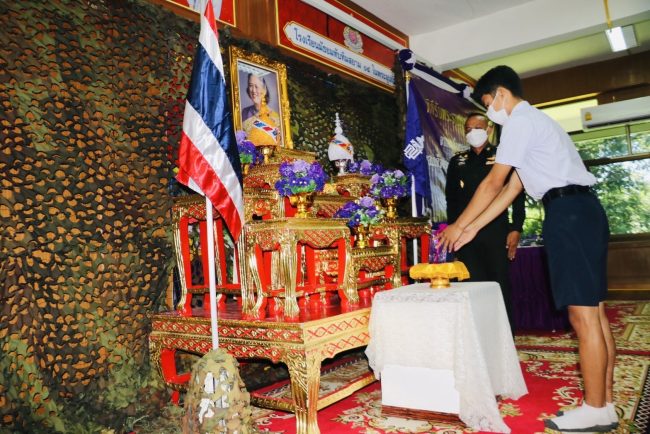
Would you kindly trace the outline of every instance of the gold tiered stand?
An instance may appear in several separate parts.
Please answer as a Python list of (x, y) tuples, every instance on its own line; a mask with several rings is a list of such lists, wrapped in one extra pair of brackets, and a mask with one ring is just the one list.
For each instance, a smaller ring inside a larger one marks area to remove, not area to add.
[(435, 289), (448, 288), (450, 285), (450, 279), (455, 278), (459, 280), (464, 280), (470, 277), (469, 273), (465, 265), (459, 261), (455, 261), (451, 262), (445, 263), (421, 264), (416, 264), (410, 268), (410, 277), (416, 280), (430, 279), (430, 287)]

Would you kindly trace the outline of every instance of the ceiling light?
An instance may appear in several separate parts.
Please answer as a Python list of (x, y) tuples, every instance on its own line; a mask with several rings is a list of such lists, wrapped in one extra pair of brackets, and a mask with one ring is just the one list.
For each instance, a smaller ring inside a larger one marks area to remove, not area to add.
[(631, 25), (611, 28), (605, 31), (612, 51), (615, 52), (621, 51), (638, 46), (634, 31), (634, 27)]

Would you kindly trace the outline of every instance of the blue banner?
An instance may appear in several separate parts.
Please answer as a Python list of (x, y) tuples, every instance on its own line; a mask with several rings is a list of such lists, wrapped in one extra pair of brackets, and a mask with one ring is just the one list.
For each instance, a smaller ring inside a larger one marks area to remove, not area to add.
[(429, 178), (428, 167), (424, 146), (424, 137), (421, 126), (418, 106), (424, 103), (410, 81), (409, 83), (409, 96), (407, 105), (406, 126), (403, 156), (403, 163), (413, 176), (414, 187), (417, 198), (416, 203), (418, 208), (417, 212), (418, 216), (422, 214), (422, 204), (424, 200), (424, 207), (430, 207), (431, 199), (431, 191)]

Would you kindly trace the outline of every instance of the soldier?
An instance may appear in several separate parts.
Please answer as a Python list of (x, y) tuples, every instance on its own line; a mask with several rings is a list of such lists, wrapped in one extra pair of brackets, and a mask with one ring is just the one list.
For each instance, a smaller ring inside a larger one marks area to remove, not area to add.
[[(508, 209), (481, 230), (473, 241), (469, 243), (457, 252), (457, 257), (467, 266), (471, 281), (496, 281), (500, 285), (511, 330), (514, 334), (508, 261), (514, 259), (525, 217), (524, 193), (522, 192), (512, 204), (512, 222), (508, 220)], [(466, 139), (471, 146), (469, 150), (456, 154), (449, 163), (446, 186), (447, 216), (449, 223), (454, 223), (470, 201), (479, 185), (495, 164), (496, 148), (488, 142), (492, 127), (485, 115), (478, 113), (471, 113), (467, 118), (465, 124)]]

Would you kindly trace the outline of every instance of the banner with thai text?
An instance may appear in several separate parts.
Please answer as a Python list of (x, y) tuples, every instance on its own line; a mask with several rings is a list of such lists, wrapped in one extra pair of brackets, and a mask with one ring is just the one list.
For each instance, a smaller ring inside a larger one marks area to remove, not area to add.
[(479, 110), (475, 105), (464, 97), (462, 92), (451, 92), (435, 85), (415, 75), (410, 75), (410, 93), (409, 98), (415, 98), (418, 108), (420, 123), (424, 137), (424, 150), (428, 166), (431, 194), (432, 221), (439, 222), (446, 220), (446, 209), (445, 190), (448, 162), (456, 153), (467, 149), (464, 128), (465, 119), (468, 114)]
[[(279, 45), (367, 82), (392, 91), (395, 85), (393, 69), (395, 58), (394, 50), (314, 7), (300, 0), (276, 0), (277, 32)], [(409, 42), (335, 0), (326, 0), (330, 5), (342, 11), (402, 46), (406, 46)]]

